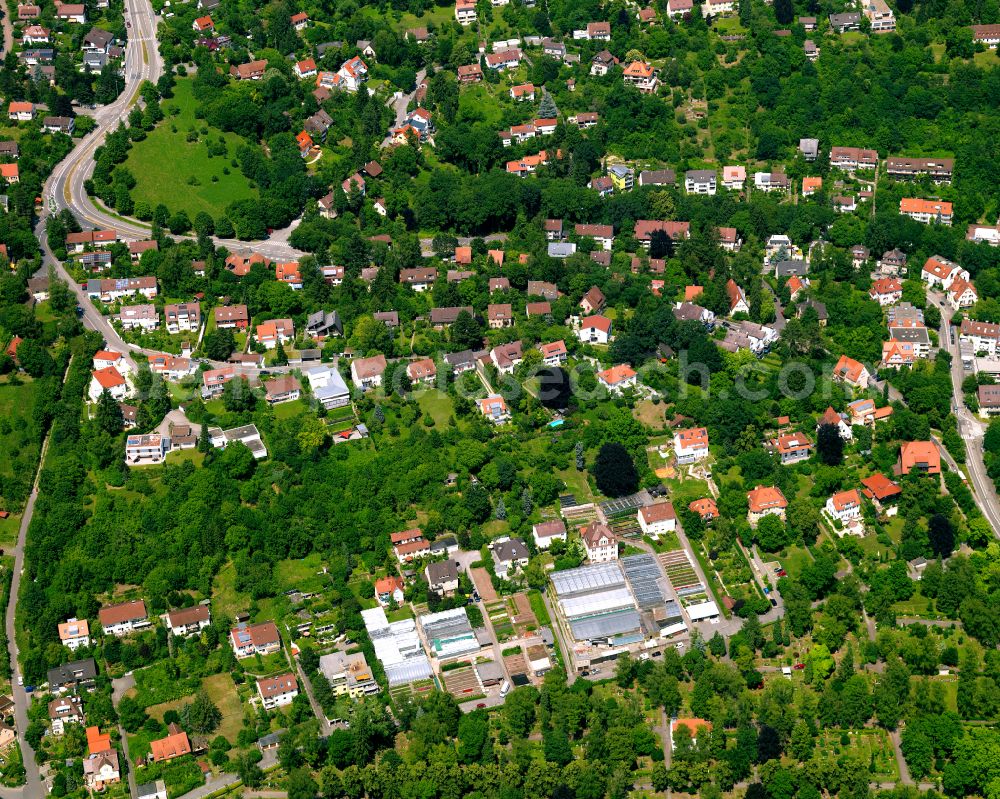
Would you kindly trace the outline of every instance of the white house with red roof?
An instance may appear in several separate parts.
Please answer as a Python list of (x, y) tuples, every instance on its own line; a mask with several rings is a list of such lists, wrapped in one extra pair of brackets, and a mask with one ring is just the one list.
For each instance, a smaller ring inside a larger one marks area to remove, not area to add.
[(356, 93), (367, 79), (369, 69), (360, 57), (356, 56), (345, 61), (335, 75), (329, 82), (333, 85), (329, 88), (337, 88)]
[(717, 228), (719, 237), (719, 246), (731, 252), (738, 252), (743, 242), (736, 228), (732, 227), (721, 226)]
[(536, 546), (540, 549), (546, 550), (550, 548), (553, 542), (557, 540), (567, 541), (567, 529), (564, 521), (560, 519), (556, 519), (534, 524), (532, 533)]
[(256, 328), (255, 339), (267, 349), (275, 349), (280, 342), (281, 345), (290, 344), (294, 339), (294, 325), (292, 319), (275, 319), (260, 323)]
[(829, 406), (821, 417), (817, 425), (817, 430), (824, 425), (830, 425), (836, 428), (841, 439), (849, 441), (854, 437), (851, 428), (843, 416), (834, 410), (832, 406)]
[(918, 358), (917, 352), (913, 343), (892, 339), (882, 343), (882, 360), (881, 365), (885, 368), (899, 369), (905, 366), (913, 366)]
[(294, 72), (298, 78), (303, 79), (317, 76), (317, 65), (312, 57), (297, 62), (294, 66)]
[(744, 291), (734, 280), (730, 278), (727, 283), (726, 288), (730, 306), (729, 315), (732, 316), (738, 313), (743, 313), (748, 314), (750, 309)]
[(844, 382), (853, 387), (863, 389), (868, 387), (870, 374), (866, 367), (861, 363), (845, 355), (842, 355), (835, 366), (832, 375), (833, 379)]
[(788, 465), (800, 462), (809, 458), (813, 446), (811, 441), (803, 433), (794, 433), (786, 435), (781, 435), (767, 443), (767, 449), (777, 454), (782, 465)]
[(692, 13), (693, 8), (693, 4), (692, 0), (668, 0), (667, 5), (667, 14), (669, 18), (674, 19), (681, 17), (688, 16)]
[(581, 532), (581, 539), (584, 546), (590, 563), (603, 563), (618, 560), (618, 542), (614, 535), (606, 524), (595, 521), (583, 528)]
[(463, 26), (467, 26), (477, 21), (477, 10), (476, 3), (469, 0), (457, 0), (455, 10), (455, 17), (457, 22)]
[(539, 347), (542, 357), (543, 364), (547, 366), (557, 366), (566, 362), (567, 358), (567, 350), (564, 340), (542, 344)]
[(510, 419), (511, 415), (503, 397), (498, 395), (495, 395), (479, 400), (480, 413), (495, 424), (502, 424)]
[(388, 576), (376, 580), (374, 584), (376, 598), (379, 604), (387, 608), (393, 601), (399, 606), (404, 600), (404, 594), (405, 584), (402, 578), (397, 576)]
[(277, 627), (272, 621), (268, 621), (250, 625), (242, 622), (230, 630), (230, 642), (236, 657), (241, 659), (253, 656), (257, 654), (265, 655), (279, 651), (281, 642)]
[(921, 271), (921, 279), (931, 288), (939, 288), (946, 291), (953, 282), (960, 279), (967, 282), (970, 278), (969, 272), (957, 264), (941, 256), (935, 255), (927, 259)]
[(719, 511), (716, 503), (714, 499), (710, 497), (706, 497), (691, 502), (688, 507), (690, 511), (699, 515), (704, 522), (708, 523), (718, 517)]
[(97, 402), (106, 389), (114, 399), (120, 401), (124, 400), (129, 394), (129, 386), (123, 374), (112, 365), (104, 368), (92, 370), (92, 379), (87, 393), (92, 402)]
[(746, 179), (746, 170), (745, 166), (739, 165), (727, 165), (723, 167), (723, 187), (730, 190), (743, 190)]
[(113, 367), (122, 372), (127, 371), (129, 367), (122, 354), (116, 351), (104, 350), (100, 350), (93, 355), (93, 369), (98, 370)]
[(952, 222), (953, 206), (951, 202), (913, 198), (900, 198), (899, 213), (923, 224), (930, 224), (935, 222), (945, 225), (950, 226)]
[(291, 672), (279, 676), (258, 678), (256, 682), (258, 695), (265, 710), (271, 710), (291, 704), (299, 692), (296, 677)]
[[(652, 93), (656, 90), (658, 83), (653, 67), (648, 63), (640, 61), (633, 61), (625, 66), (623, 70), (623, 80), (627, 83), (633, 85), (644, 93)], [(691, 0), (677, 0), (677, 2), (688, 2), (689, 9), (691, 6)]]
[(892, 305), (898, 302), (902, 299), (903, 288), (902, 283), (898, 278), (892, 277), (885, 277), (875, 280), (872, 284), (869, 293), (871, 299), (877, 302), (883, 307)]
[(776, 515), (785, 520), (785, 513), (788, 503), (779, 487), (771, 486), (758, 486), (747, 494), (748, 502), (748, 520), (751, 527), (756, 528), (760, 520), (768, 515)]
[(706, 428), (700, 427), (676, 430), (673, 441), (677, 464), (690, 464), (707, 458), (709, 454), (709, 436)]
[(952, 282), (951, 286), (947, 289), (946, 296), (949, 305), (955, 310), (972, 307), (979, 299), (978, 294), (973, 283), (967, 280), (959, 278)]
[(597, 378), (599, 383), (607, 389), (611, 394), (620, 394), (629, 389), (634, 389), (637, 384), (637, 373), (627, 364), (620, 364), (598, 373)]
[(861, 498), (857, 489), (851, 489), (846, 491), (838, 492), (828, 498), (824, 510), (828, 516), (846, 526), (861, 519)]
[(587, 317), (581, 321), (580, 327), (578, 331), (578, 337), (581, 342), (593, 344), (606, 344), (610, 341), (612, 332), (612, 320), (602, 315), (596, 315)]
[(663, 534), (675, 531), (677, 519), (675, 509), (670, 501), (657, 503), (639, 508), (637, 515), (639, 525), (644, 534), (657, 538)]

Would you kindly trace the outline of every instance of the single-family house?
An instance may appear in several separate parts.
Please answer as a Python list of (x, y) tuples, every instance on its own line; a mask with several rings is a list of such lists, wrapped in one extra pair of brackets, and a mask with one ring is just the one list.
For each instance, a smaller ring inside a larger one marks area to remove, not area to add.
[(492, 395), (478, 401), (481, 413), (488, 419), (495, 424), (502, 424), (510, 419), (511, 415), (502, 396), (496, 395)]
[(456, 561), (449, 559), (443, 561), (436, 561), (429, 563), (425, 569), (425, 577), (431, 591), (441, 596), (452, 596), (459, 588), (459, 572)]
[(677, 463), (683, 465), (696, 462), (708, 457), (709, 453), (709, 437), (707, 429), (703, 427), (679, 429), (674, 433), (673, 445)]
[(382, 382), (382, 377), (387, 367), (387, 361), (383, 354), (365, 358), (359, 358), (352, 360), (351, 365), (352, 380), (357, 389), (364, 391), (381, 386)]
[(496, 576), (501, 579), (507, 580), (528, 565), (530, 554), (524, 542), (517, 538), (506, 538), (495, 541), (490, 545), (490, 549), (494, 563)]
[(584, 294), (579, 304), (585, 313), (592, 314), (597, 314), (604, 308), (606, 301), (604, 294), (598, 287), (594, 286)]
[(258, 696), (265, 710), (273, 710), (291, 704), (299, 694), (297, 680), (293, 673), (286, 673), (278, 676), (258, 678), (256, 684)]
[(279, 344), (283, 346), (291, 343), (294, 339), (294, 324), (290, 318), (265, 321), (257, 325), (255, 333), (255, 340), (268, 349), (275, 349)]
[(829, 497), (825, 505), (825, 511), (830, 518), (839, 522), (845, 526), (861, 519), (861, 498), (857, 488), (836, 493)]
[(564, 521), (560, 519), (555, 519), (534, 524), (532, 533), (535, 544), (538, 549), (545, 550), (549, 549), (555, 540), (567, 541), (567, 529)]
[(542, 355), (543, 364), (547, 366), (557, 366), (566, 362), (567, 358), (567, 350), (563, 339), (555, 342), (547, 343), (539, 345), (539, 349)]
[(391, 575), (376, 580), (374, 584), (375, 590), (375, 596), (379, 604), (383, 607), (388, 607), (394, 602), (398, 605), (403, 604), (405, 597), (404, 595), (405, 583), (402, 577)]
[(209, 606), (205, 604), (197, 604), (190, 607), (172, 610), (165, 615), (166, 625), (170, 630), (172, 635), (180, 637), (186, 637), (197, 634), (211, 624), (211, 615)]
[(771, 486), (758, 486), (747, 494), (748, 502), (748, 520), (751, 527), (756, 528), (760, 520), (768, 515), (776, 515), (785, 520), (785, 513), (788, 503), (779, 487)]
[(612, 332), (612, 320), (602, 315), (593, 315), (585, 318), (581, 321), (578, 333), (579, 340), (584, 343), (597, 344), (608, 344), (611, 338)]
[(78, 619), (74, 617), (69, 619), (65, 622), (58, 624), (58, 633), (61, 644), (73, 651), (81, 647), (86, 647), (90, 646), (89, 624), (86, 619)]
[(912, 470), (920, 473), (936, 475), (941, 473), (941, 455), (934, 441), (914, 441), (901, 443), (900, 456), (897, 465), (897, 472), (903, 475), (908, 475)]
[(743, 189), (746, 179), (746, 168), (741, 165), (728, 165), (723, 167), (723, 186), (725, 189), (739, 191)]
[(610, 393), (618, 395), (629, 389), (634, 389), (637, 385), (637, 373), (627, 364), (621, 364), (600, 372), (597, 375), (598, 383), (606, 388)]
[(842, 355), (835, 366), (832, 375), (833, 379), (844, 382), (853, 387), (859, 389), (864, 389), (868, 387), (870, 378), (870, 374), (866, 367), (861, 363), (845, 355)]
[(150, 757), (153, 762), (169, 762), (175, 759), (192, 753), (192, 747), (188, 735), (175, 723), (171, 723), (168, 727), (168, 735), (161, 739), (150, 741)]
[(672, 502), (665, 501), (655, 503), (651, 505), (640, 507), (637, 515), (640, 528), (644, 534), (657, 538), (661, 535), (674, 532), (676, 528), (677, 518)]
[(92, 371), (92, 377), (88, 392), (89, 399), (93, 402), (97, 402), (104, 391), (108, 391), (113, 398), (119, 401), (124, 400), (128, 395), (130, 389), (125, 377), (113, 366)]
[(788, 465), (800, 462), (809, 458), (813, 447), (812, 442), (803, 434), (799, 433), (777, 436), (767, 443), (767, 449), (778, 455), (781, 465)]

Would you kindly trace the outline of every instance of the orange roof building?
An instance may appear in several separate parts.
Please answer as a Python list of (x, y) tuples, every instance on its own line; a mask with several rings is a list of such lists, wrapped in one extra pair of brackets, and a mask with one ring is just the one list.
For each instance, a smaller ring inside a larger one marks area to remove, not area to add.
[(111, 748), (110, 734), (106, 733), (101, 733), (98, 726), (86, 727), (86, 733), (89, 755), (95, 755), (102, 752), (109, 751)]
[(403, 591), (405, 588), (405, 584), (402, 578), (397, 576), (389, 576), (375, 580), (375, 590), (377, 596), (387, 595), (391, 596), (396, 591)]
[(804, 196), (808, 196), (822, 190), (823, 181), (821, 177), (809, 177), (804, 177), (802, 185), (802, 193)]
[(110, 390), (122, 386), (126, 384), (125, 379), (114, 366), (92, 371), (92, 377), (97, 381), (101, 388)]
[(862, 493), (869, 499), (876, 503), (881, 503), (900, 497), (902, 492), (901, 487), (881, 473), (877, 473), (869, 477), (861, 480), (863, 486)]
[(783, 519), (788, 503), (779, 487), (772, 486), (758, 486), (747, 494), (748, 504), (748, 517), (751, 527), (755, 528), (761, 519), (768, 515), (776, 515)]
[(626, 388), (635, 386), (637, 377), (637, 373), (627, 364), (620, 364), (598, 373), (597, 378), (609, 391), (616, 392), (620, 392)]
[(672, 721), (671, 726), (671, 746), (672, 750), (676, 746), (678, 729), (684, 728), (689, 731), (691, 742), (696, 742), (699, 731), (703, 729), (710, 733), (713, 726), (711, 722), (703, 719), (695, 718), (679, 718)]
[(861, 363), (845, 355), (842, 355), (834, 368), (832, 375), (835, 380), (840, 380), (849, 384), (857, 388), (865, 388), (867, 387), (870, 374), (865, 366)]
[(901, 198), (900, 203), (900, 214), (905, 215), (919, 222), (927, 223), (937, 221), (950, 226), (952, 218), (952, 203), (943, 201), (927, 200), (915, 198)]
[(912, 471), (916, 471), (935, 475), (941, 473), (941, 455), (933, 441), (915, 441), (913, 442), (904, 442), (900, 449), (900, 459), (897, 465), (898, 473), (908, 475)]
[(162, 739), (151, 741), (150, 746), (154, 762), (162, 762), (171, 760), (191, 753), (192, 750), (188, 734), (172, 723), (169, 728), (170, 734)]
[(718, 517), (719, 511), (716, 503), (712, 497), (706, 497), (694, 501), (689, 504), (688, 508), (691, 512), (699, 514), (704, 522), (709, 522)]

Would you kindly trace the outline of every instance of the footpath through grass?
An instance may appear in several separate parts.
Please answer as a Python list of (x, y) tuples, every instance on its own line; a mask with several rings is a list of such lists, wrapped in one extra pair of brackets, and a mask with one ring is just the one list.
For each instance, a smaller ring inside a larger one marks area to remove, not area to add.
[[(233, 165), (238, 148), (245, 142), (240, 136), (218, 130), (195, 118), (196, 102), (192, 94), (192, 81), (188, 79), (177, 80), (173, 97), (164, 102), (165, 118), (143, 141), (134, 143), (125, 164), (137, 182), (131, 193), (135, 202), (147, 202), (152, 208), (163, 202), (172, 212), (184, 210), (192, 220), (198, 212), (207, 212), (214, 218), (221, 216), (228, 205), (236, 200), (258, 196), (238, 167)], [(218, 147), (220, 139), (225, 142), (226, 155), (209, 155), (209, 146)], [(192, 130), (197, 134), (196, 141), (187, 141)]]

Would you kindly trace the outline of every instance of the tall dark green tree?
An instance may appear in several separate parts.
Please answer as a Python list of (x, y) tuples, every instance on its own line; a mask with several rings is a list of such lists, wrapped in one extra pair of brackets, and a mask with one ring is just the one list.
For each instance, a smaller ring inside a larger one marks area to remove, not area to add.
[(120, 432), (123, 426), (123, 414), (120, 406), (106, 388), (99, 397), (95, 416), (95, 421), (99, 428), (109, 434), (114, 435)]
[(834, 425), (824, 424), (819, 427), (817, 442), (817, 454), (820, 461), (827, 465), (836, 466), (841, 464), (843, 460), (843, 442), (837, 429)]
[(624, 447), (620, 443), (610, 442), (601, 447), (594, 465), (594, 478), (600, 491), (610, 497), (618, 497), (632, 493), (638, 488), (639, 476), (632, 458)]

